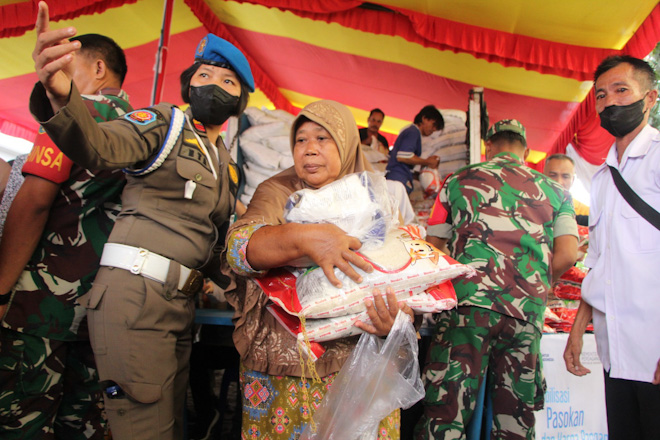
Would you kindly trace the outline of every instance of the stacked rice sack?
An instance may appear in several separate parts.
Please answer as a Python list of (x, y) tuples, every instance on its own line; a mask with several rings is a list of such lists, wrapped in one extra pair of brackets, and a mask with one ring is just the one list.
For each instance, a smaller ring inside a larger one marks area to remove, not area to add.
[(427, 158), (434, 155), (440, 157), (440, 163), (437, 169), (440, 179), (444, 179), (447, 175), (468, 164), (469, 158), (467, 139), (466, 114), (464, 111), (449, 109), (439, 110), (443, 117), (445, 123), (443, 130), (436, 131), (429, 136), (422, 136), (422, 158)]
[(342, 283), (341, 289), (333, 286), (319, 267), (278, 269), (257, 280), (273, 303), (268, 309), (301, 343), (306, 339), (317, 343), (358, 334), (363, 332), (353, 325), (358, 320), (369, 323), (365, 301), (372, 298), (372, 291), (377, 287), (384, 294), (387, 287), (391, 287), (399, 300), (404, 300), (416, 313), (439, 312), (456, 306), (456, 296), (450, 280), (459, 276), (469, 276), (474, 273), (473, 269), (450, 258), (424, 240), (425, 230), (414, 225), (399, 227), (397, 205), (389, 195), (385, 178), (374, 173), (364, 172), (349, 175), (318, 190), (301, 190), (291, 196), (285, 210), (285, 219), (290, 222), (307, 223), (333, 223), (363, 243), (358, 254), (375, 268), (370, 274), (355, 268), (364, 280), (359, 285), (335, 268), (335, 274)]
[(419, 169), (419, 180), (414, 182), (414, 190), (410, 197), (416, 216), (416, 222), (426, 227), (428, 218), (435, 196), (439, 190), (446, 176), (468, 164), (469, 157), (467, 141), (466, 112), (459, 110), (444, 109), (439, 110), (443, 117), (445, 125), (443, 129), (435, 132), (428, 136), (422, 136), (422, 159), (435, 155), (441, 159), (437, 169), (432, 169), (425, 167)]
[[(545, 324), (544, 331), (552, 333), (559, 332), (570, 332), (576, 316), (581, 299), (581, 285), (587, 273), (587, 269), (579, 261), (576, 265), (567, 270), (553, 286), (551, 291), (548, 296), (548, 302), (545, 313)], [(588, 244), (588, 228), (584, 226), (578, 226), (579, 246)], [(592, 327), (590, 324), (587, 329), (592, 331)]]
[(277, 110), (259, 109), (255, 107), (249, 107), (244, 111), (251, 126), (239, 135), (239, 146), (245, 160), (243, 167), (246, 183), (243, 192), (240, 196), (240, 201), (247, 206), (258, 185), (268, 178), (294, 165), (290, 145), (290, 129), (295, 117), (291, 114), (283, 110)]

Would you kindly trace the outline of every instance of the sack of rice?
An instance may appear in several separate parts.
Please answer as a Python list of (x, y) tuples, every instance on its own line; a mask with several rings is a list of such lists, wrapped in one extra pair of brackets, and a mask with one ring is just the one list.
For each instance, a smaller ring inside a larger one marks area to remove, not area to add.
[(269, 271), (265, 277), (256, 280), (272, 301), (278, 304), (289, 314), (303, 316), (307, 318), (328, 318), (363, 312), (366, 308), (365, 301), (371, 297), (375, 287), (383, 291), (390, 286), (398, 299), (407, 301), (411, 298), (422, 295), (408, 303), (412, 308), (420, 312), (439, 311), (455, 306), (455, 294), (453, 294), (454, 302), (446, 301), (446, 289), (436, 293), (428, 290), (458, 276), (470, 276), (475, 272), (471, 267), (457, 262), (420, 238), (413, 238), (409, 227), (390, 231), (382, 248), (358, 253), (374, 267), (373, 272), (368, 274), (357, 269), (363, 279), (362, 284), (356, 284), (336, 268), (335, 273), (342, 282), (342, 288), (331, 285), (319, 267), (298, 270), (281, 268)]
[[(363, 333), (355, 324), (358, 320), (368, 324), (372, 324), (365, 309), (359, 312), (329, 318), (311, 319), (305, 319), (304, 327), (299, 317), (291, 314), (277, 301), (267, 308), (290, 334), (302, 341), (306, 335), (309, 341), (318, 342), (323, 342), (351, 336)], [(436, 313), (454, 308), (457, 303), (455, 291), (451, 282), (447, 281), (424, 293), (401, 299), (412, 308), (415, 313)]]
[(289, 126), (283, 121), (278, 121), (261, 125), (252, 126), (246, 129), (240, 136), (240, 140), (241, 142), (245, 141), (260, 142), (271, 137), (278, 136), (288, 136)]
[(298, 191), (291, 195), (285, 207), (284, 217), (287, 222), (304, 223), (330, 223), (339, 227), (348, 234), (359, 239), (363, 245), (362, 249), (380, 246), (385, 241), (386, 231), (398, 225), (398, 206), (391, 198), (385, 178), (374, 173), (368, 172), (361, 172), (348, 175), (319, 189), (305, 189)]

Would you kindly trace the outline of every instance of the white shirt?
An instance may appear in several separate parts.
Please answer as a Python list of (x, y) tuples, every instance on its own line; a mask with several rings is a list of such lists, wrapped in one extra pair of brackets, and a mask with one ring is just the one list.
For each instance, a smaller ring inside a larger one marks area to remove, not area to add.
[(585, 264), (591, 268), (582, 286), (582, 298), (594, 308), (594, 327), (599, 354), (603, 365), (613, 378), (651, 382), (660, 356), (660, 232), (628, 205), (615, 186), (608, 164), (617, 168), (630, 187), (645, 201), (660, 212), (660, 131), (647, 125), (628, 146), (620, 164), (618, 163), (616, 146), (612, 145), (605, 163), (594, 174), (592, 182), (590, 214), (590, 244)]
[(397, 206), (400, 214), (403, 220), (403, 225), (407, 225), (415, 222), (416, 216), (408, 195), (404, 186), (401, 182), (392, 180), (386, 180), (388, 190), (395, 206)]

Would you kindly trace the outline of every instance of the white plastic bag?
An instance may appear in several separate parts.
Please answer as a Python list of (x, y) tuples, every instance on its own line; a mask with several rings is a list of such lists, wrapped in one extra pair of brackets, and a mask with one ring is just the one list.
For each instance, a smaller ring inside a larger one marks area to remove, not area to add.
[(330, 223), (336, 225), (349, 235), (358, 238), (362, 244), (361, 250), (377, 248), (383, 244), (387, 231), (398, 226), (398, 206), (391, 199), (385, 178), (374, 173), (366, 171), (347, 175), (319, 189), (305, 189), (297, 191), (289, 197), (284, 210), (284, 217), (287, 222), (306, 223)]
[(380, 421), (396, 409), (410, 407), (424, 396), (424, 390), (420, 375), (418, 359), (418, 345), (415, 330), (407, 314), (399, 311), (394, 324), (386, 340), (370, 334), (363, 334), (355, 348), (334, 380), (330, 389), (322, 401), (313, 418), (316, 426), (316, 432), (308, 425), (301, 436), (301, 440), (354, 440), (365, 434), (375, 433)]

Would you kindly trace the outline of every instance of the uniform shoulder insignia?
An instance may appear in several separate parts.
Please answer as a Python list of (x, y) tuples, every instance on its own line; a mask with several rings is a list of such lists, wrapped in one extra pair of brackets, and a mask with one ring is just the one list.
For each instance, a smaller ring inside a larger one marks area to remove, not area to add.
[(126, 114), (124, 118), (136, 124), (144, 126), (152, 123), (157, 120), (157, 116), (155, 112), (148, 110), (140, 109), (142, 110), (136, 110)]
[(206, 133), (206, 130), (203, 124), (199, 121), (193, 118), (193, 124), (197, 130), (197, 131), (201, 132)]

